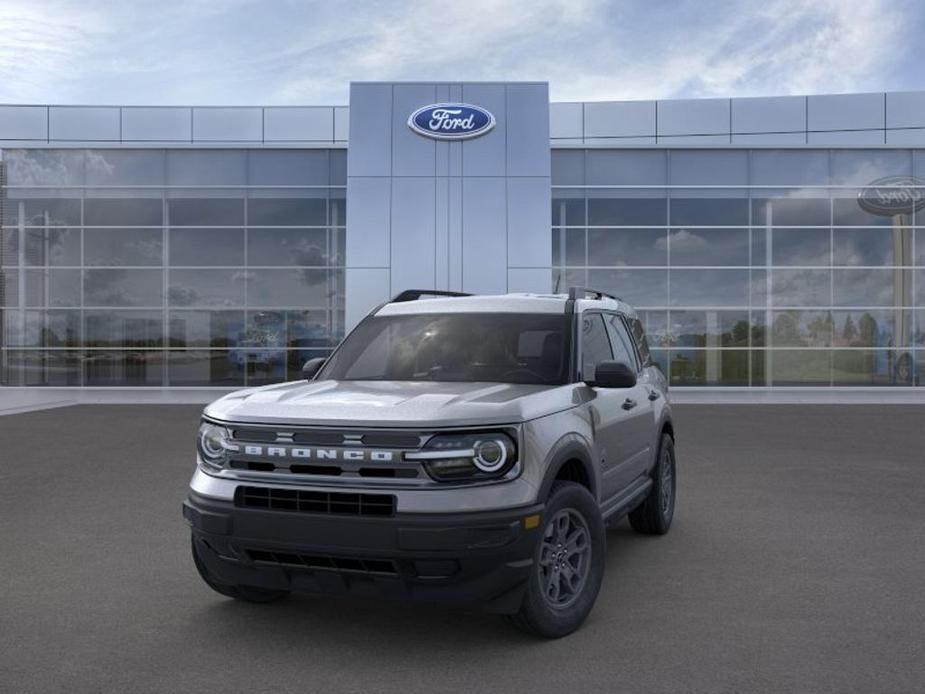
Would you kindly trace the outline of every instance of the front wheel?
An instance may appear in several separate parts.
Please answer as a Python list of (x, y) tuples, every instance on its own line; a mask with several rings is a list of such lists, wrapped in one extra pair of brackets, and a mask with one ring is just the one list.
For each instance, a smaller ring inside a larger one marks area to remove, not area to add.
[(547, 638), (558, 638), (573, 632), (582, 624), (592, 609), (602, 582), (605, 559), (605, 535), (603, 521), (595, 499), (585, 487), (574, 483), (557, 482), (553, 488), (544, 513), (545, 526), (534, 557), (534, 563), (520, 611), (510, 617), (514, 625), (523, 630)]

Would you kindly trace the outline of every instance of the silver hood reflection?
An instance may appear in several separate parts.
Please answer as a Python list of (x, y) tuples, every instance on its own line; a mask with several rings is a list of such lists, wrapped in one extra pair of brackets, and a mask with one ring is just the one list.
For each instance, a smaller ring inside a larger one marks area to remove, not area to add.
[(575, 385), (554, 386), (493, 383), (410, 381), (327, 381), (313, 382), (297, 381), (230, 393), (206, 407), (205, 415), (218, 420), (254, 423), (286, 423), (306, 426), (399, 427), (446, 427), (514, 423), (526, 421), (573, 407), (576, 403)]

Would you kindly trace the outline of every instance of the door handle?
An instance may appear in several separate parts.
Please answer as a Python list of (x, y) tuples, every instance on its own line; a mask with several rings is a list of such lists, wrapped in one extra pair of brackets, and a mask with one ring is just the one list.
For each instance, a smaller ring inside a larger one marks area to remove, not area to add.
[(630, 398), (626, 398), (622, 405), (622, 409), (626, 410), (630, 410), (637, 406), (638, 402)]
[(650, 401), (654, 401), (658, 399), (661, 395), (655, 390), (651, 390), (648, 394), (648, 398)]

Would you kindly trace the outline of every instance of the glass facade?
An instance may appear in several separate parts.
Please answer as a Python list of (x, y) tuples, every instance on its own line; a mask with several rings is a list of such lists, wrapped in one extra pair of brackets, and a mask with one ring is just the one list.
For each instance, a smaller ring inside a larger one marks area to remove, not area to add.
[(554, 287), (589, 286), (611, 292), (640, 308), (655, 359), (675, 386), (925, 386), (925, 210), (883, 215), (872, 213), (858, 203), (862, 191), (880, 178), (925, 179), (925, 149), (699, 149), (657, 150), (560, 149), (552, 151), (552, 247)]
[(0, 305), (3, 309), (0, 386), (237, 386), (264, 384), (296, 377), (305, 359), (326, 354), (344, 335), (344, 289), (346, 154), (344, 149), (7, 149), (3, 151), (2, 223)]

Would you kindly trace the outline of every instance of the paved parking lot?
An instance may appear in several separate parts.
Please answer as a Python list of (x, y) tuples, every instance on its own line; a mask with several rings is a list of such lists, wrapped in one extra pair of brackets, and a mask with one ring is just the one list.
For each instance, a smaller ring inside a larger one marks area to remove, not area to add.
[(637, 537), (623, 524), (610, 531), (606, 575), (597, 606), (582, 631), (553, 643), (526, 637), (491, 615), (435, 607), (301, 597), (266, 606), (241, 605), (213, 594), (200, 581), (191, 564), (180, 505), (190, 473), (198, 406), (83, 406), (1, 417), (0, 425), (0, 692), (302, 691), (427, 692), (901, 692), (922, 691), (925, 662), (925, 406), (693, 406), (677, 407), (680, 490), (674, 529), (666, 538)]

